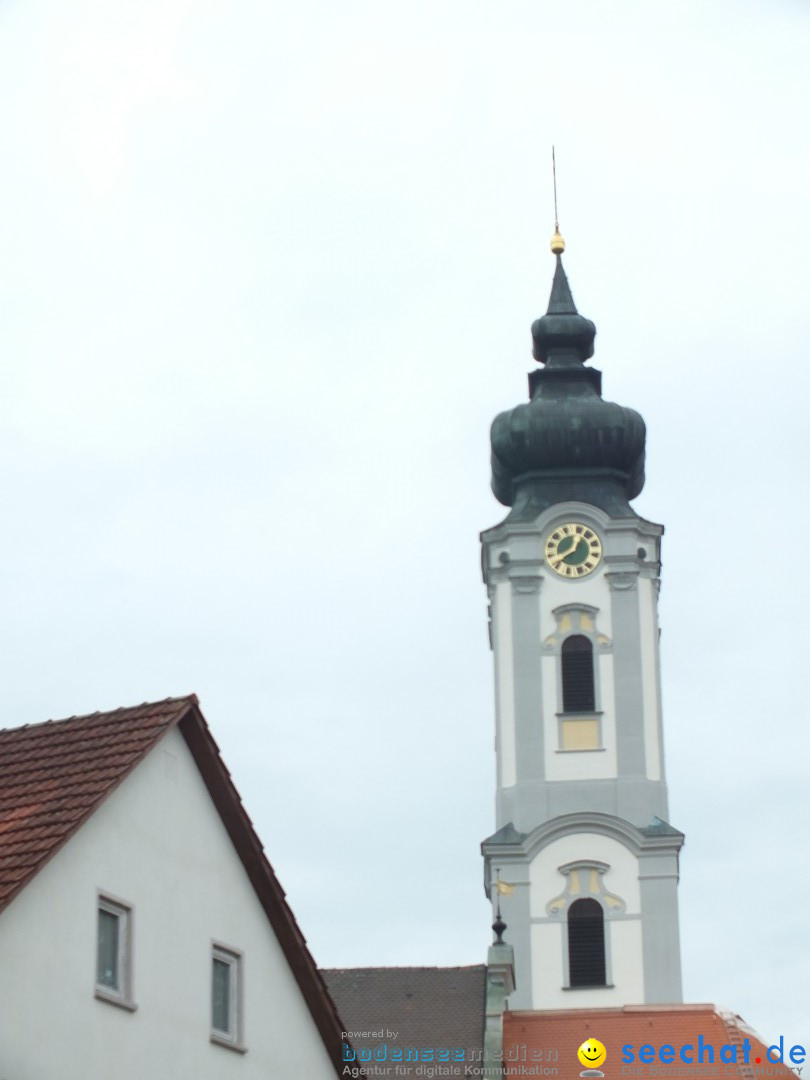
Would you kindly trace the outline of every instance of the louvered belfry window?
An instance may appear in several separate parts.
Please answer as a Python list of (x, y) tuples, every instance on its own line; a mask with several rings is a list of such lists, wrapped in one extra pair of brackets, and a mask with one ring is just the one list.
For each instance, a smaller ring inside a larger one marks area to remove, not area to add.
[(606, 986), (606, 972), (603, 911), (601, 906), (596, 900), (585, 898), (571, 903), (568, 914), (569, 986), (574, 987), (597, 986)]
[(592, 642), (586, 637), (581, 635), (569, 636), (563, 643), (561, 648), (563, 713), (583, 713), (595, 711), (594, 668)]

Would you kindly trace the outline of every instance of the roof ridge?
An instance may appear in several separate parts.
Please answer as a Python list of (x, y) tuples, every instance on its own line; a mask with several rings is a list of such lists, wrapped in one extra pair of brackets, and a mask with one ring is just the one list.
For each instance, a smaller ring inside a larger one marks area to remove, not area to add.
[(649, 1004), (627, 1004), (619, 1006), (608, 1006), (589, 1008), (573, 1008), (536, 1010), (532, 1009), (522, 1010), (509, 1010), (509, 1014), (512, 1018), (519, 1017), (532, 1017), (541, 1016), (546, 1017), (583, 1016), (599, 1014), (610, 1014), (615, 1015), (633, 1013), (643, 1014), (652, 1013), (667, 1013), (710, 1012), (719, 1016), (719, 1011), (713, 1003), (651, 1003)]
[(479, 964), (455, 965), (383, 965), (366, 967), (362, 966), (340, 967), (319, 967), (320, 972), (369, 972), (392, 971), (470, 971), (482, 969), (486, 969), (487, 965), (483, 963)]
[(192, 692), (186, 695), (168, 697), (154, 701), (145, 701), (137, 705), (127, 706), (118, 706), (109, 710), (97, 710), (91, 713), (75, 714), (61, 718), (50, 718), (44, 721), (10, 727), (0, 727), (0, 734), (38, 729), (53, 725), (65, 724), (71, 722), (84, 721), (103, 716), (111, 718), (121, 713), (130, 713), (146, 709), (156, 709), (162, 706), (175, 705), (192, 705), (199, 706), (199, 700), (196, 694)]
[(731, 1009), (719, 1007), (715, 1010), (726, 1028), (728, 1033), (731, 1027), (738, 1033), (752, 1036), (765, 1046), (765, 1040), (740, 1014)]
[(716, 1005), (712, 1003), (688, 1003), (682, 1002), (669, 1004), (663, 1003), (637, 1004), (630, 1004), (623, 1006), (623, 1011), (632, 1012), (668, 1012), (707, 1011), (718, 1012)]

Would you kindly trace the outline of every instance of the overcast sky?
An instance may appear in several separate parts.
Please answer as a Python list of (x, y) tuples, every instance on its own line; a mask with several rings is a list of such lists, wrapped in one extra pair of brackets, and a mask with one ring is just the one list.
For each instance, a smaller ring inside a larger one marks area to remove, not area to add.
[(648, 423), (648, 481), (635, 509), (666, 527), (661, 608), (666, 742), (672, 823), (686, 833), (680, 892), (686, 1000), (731, 1007), (766, 1036), (810, 1045), (808, 595), (808, 316), (810, 15), (805, 0), (570, 0), (356, 2), (225, 0), (0, 0), (0, 723), (7, 726), (195, 691), (319, 965), (483, 963), (490, 936), (478, 843), (494, 829), (493, 689), (477, 534), (505, 516), (489, 491), (489, 421), (526, 397), (531, 321), (545, 311), (553, 270), (550, 147), (555, 142), (566, 267), (579, 310), (595, 321), (605, 397), (639, 409)]

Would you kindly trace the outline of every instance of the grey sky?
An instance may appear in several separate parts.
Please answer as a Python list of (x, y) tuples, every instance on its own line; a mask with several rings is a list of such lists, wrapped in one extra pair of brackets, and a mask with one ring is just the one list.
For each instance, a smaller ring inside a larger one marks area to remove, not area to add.
[(648, 483), (635, 508), (666, 526), (662, 599), (664, 698), (672, 823), (687, 833), (680, 880), (686, 999), (731, 1006), (763, 1034), (809, 1045), (807, 615), (807, 428), (810, 15), (800, 0), (643, 2), (373, 3), (76, 0), (0, 3), (0, 263), (1, 721), (5, 726), (195, 690), (320, 965), (483, 962), (489, 935), (478, 843), (494, 826), (493, 700), (477, 534), (505, 515), (488, 491), (488, 425), (495, 413), (525, 398), (532, 320), (544, 311), (553, 273), (550, 144), (556, 142), (566, 268), (579, 309), (597, 324), (596, 358), (607, 398), (637, 407), (648, 423)]

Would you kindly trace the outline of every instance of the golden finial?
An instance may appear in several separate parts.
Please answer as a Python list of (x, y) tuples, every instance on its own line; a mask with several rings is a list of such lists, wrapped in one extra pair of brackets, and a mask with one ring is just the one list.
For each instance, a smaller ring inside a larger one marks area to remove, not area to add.
[(558, 255), (562, 254), (565, 249), (565, 241), (559, 231), (557, 204), (556, 169), (555, 149), (552, 145), (553, 188), (554, 197), (555, 232), (552, 238), (550, 247), (553, 254)]

